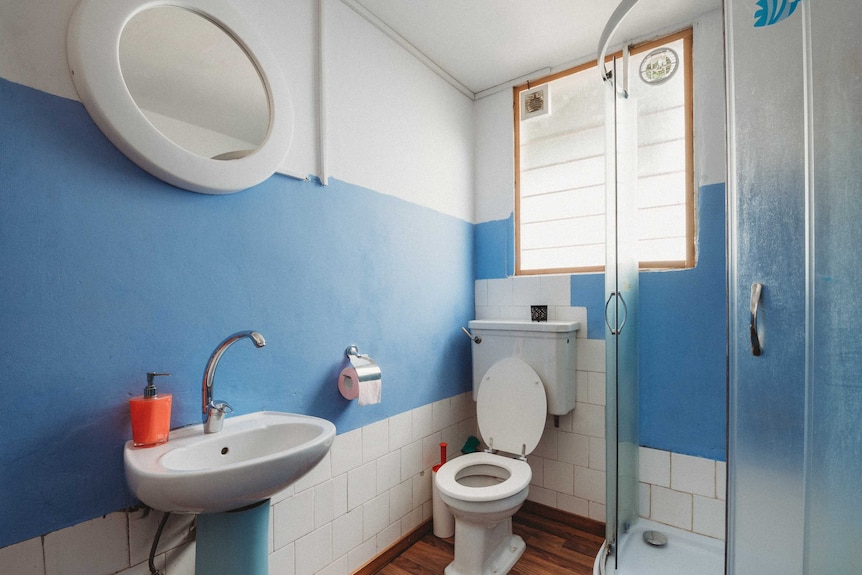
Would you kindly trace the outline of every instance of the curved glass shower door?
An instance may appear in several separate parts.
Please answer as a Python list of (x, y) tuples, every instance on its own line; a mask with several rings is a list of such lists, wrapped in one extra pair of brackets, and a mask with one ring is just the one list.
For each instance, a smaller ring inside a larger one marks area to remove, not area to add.
[[(606, 367), (606, 490), (606, 539), (613, 547), (617, 547), (618, 539), (638, 517), (638, 349), (637, 328), (639, 281), (639, 263), (637, 255), (637, 204), (636, 189), (637, 163), (637, 128), (636, 105), (619, 81), (623, 74), (624, 61), (614, 56), (606, 86), (606, 206), (606, 271), (605, 275)], [(615, 552), (615, 565), (620, 559)]]
[(858, 246), (862, 243), (862, 162), (862, 83), (858, 63), (862, 58), (862, 3), (833, 0), (765, 4), (732, 0), (726, 3), (730, 164), (729, 210), (730, 264), (730, 396), (728, 482), (728, 573), (732, 575), (812, 575), (859, 572), (862, 561), (862, 491), (859, 487), (862, 465), (862, 337), (855, 325), (862, 308), (859, 292), (862, 264)]

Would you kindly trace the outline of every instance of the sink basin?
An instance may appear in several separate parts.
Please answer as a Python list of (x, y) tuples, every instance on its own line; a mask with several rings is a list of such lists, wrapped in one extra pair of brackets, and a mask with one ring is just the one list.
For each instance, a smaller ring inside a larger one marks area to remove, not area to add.
[(168, 443), (146, 448), (134, 447), (131, 440), (126, 443), (124, 453), (126, 479), (132, 493), (147, 505), (157, 510), (181, 513), (212, 513), (234, 510), (265, 500), (296, 481), (320, 462), (329, 450), (335, 435), (335, 426), (327, 420), (305, 415), (276, 412), (257, 412), (226, 419), (221, 433), (204, 434), (202, 423), (172, 431)]

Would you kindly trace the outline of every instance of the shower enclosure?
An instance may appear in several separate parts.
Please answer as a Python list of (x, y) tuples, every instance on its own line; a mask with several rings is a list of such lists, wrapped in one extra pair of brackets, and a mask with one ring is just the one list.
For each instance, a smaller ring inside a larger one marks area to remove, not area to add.
[(728, 214), (729, 316), (728, 573), (738, 575), (857, 573), (862, 565), (862, 489), (862, 333), (855, 325), (862, 306), (859, 289), (862, 279), (862, 137), (862, 3), (825, 0), (775, 2), (728, 0), (725, 5), (728, 106), (729, 175)]

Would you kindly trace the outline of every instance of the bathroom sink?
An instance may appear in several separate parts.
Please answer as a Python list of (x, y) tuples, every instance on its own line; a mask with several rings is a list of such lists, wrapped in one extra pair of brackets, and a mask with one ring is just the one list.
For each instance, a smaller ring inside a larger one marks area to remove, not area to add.
[(315, 466), (329, 451), (335, 435), (335, 426), (327, 420), (305, 415), (276, 412), (256, 412), (226, 419), (221, 433), (204, 434), (202, 423), (172, 431), (168, 442), (154, 447), (134, 447), (131, 440), (126, 443), (124, 453), (126, 480), (133, 494), (147, 505), (157, 510), (191, 514), (223, 512), (241, 508), (265, 500), (296, 481)]

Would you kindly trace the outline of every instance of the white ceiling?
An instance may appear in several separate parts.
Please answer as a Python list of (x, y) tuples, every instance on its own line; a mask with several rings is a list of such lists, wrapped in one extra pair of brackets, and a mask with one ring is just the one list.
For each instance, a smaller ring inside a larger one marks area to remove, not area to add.
[[(378, 25), (383, 24), (474, 94), (544, 69), (595, 58), (601, 33), (617, 4), (618, 0), (342, 0)], [(721, 0), (639, 0), (611, 40), (611, 48), (626, 42), (672, 31), (700, 15), (721, 8)]]

